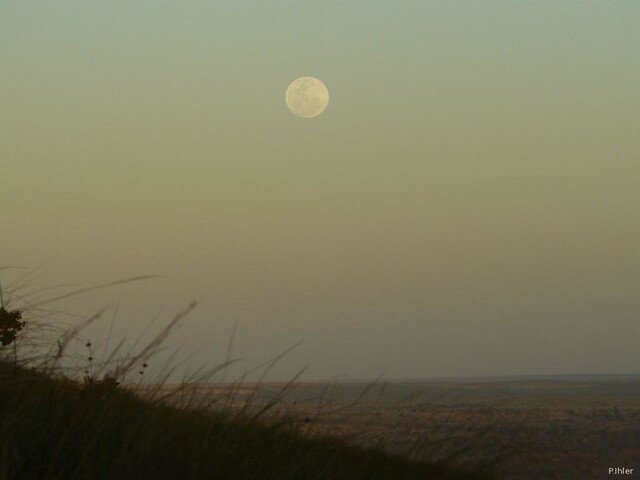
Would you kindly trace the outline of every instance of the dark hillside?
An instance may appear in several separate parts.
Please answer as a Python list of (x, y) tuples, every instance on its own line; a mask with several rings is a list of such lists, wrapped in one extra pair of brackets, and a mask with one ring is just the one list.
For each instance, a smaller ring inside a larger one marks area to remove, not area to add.
[(212, 479), (228, 480), (259, 479), (315, 479), (374, 480), (483, 478), (478, 472), (467, 474), (452, 471), (445, 466), (410, 461), (375, 450), (352, 447), (336, 439), (311, 439), (283, 426), (268, 426), (255, 422), (231, 419), (223, 415), (184, 410), (144, 401), (112, 385), (103, 383), (83, 384), (18, 367), (3, 361), (0, 365), (0, 480), (91, 479), (151, 479), (155, 480)]

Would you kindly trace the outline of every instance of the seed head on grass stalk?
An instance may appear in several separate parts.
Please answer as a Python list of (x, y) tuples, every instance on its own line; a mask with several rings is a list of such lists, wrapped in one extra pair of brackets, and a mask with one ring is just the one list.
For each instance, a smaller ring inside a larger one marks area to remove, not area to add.
[(196, 307), (196, 301), (192, 301), (190, 305), (185, 309), (177, 314), (161, 332), (155, 337), (138, 353), (134, 355), (129, 359), (125, 360), (124, 364), (111, 371), (107, 372), (107, 376), (110, 376), (114, 378), (119, 378), (126, 375), (130, 371), (132, 367), (142, 361), (146, 361), (159, 351), (157, 350), (165, 340), (176, 325)]

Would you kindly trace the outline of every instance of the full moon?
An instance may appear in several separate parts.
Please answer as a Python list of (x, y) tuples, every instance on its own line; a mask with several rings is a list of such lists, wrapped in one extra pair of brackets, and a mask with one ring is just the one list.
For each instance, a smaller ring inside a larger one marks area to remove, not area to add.
[(292, 82), (287, 89), (285, 97), (287, 106), (292, 113), (303, 118), (312, 118), (321, 114), (326, 108), (329, 102), (329, 93), (327, 88), (323, 82), (313, 77), (300, 77)]

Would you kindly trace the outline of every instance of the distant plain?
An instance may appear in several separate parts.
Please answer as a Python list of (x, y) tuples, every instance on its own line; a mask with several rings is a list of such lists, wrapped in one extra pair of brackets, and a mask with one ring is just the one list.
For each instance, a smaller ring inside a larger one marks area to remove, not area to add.
[(608, 467), (623, 466), (640, 470), (640, 375), (566, 375), (550, 376), (508, 377), (396, 381), (367, 383), (362, 382), (302, 383), (289, 386), (281, 383), (234, 385), (190, 385), (191, 394), (183, 397), (210, 403), (212, 398), (225, 399), (231, 389), (238, 408), (249, 396), (255, 409), (277, 400), (269, 415), (288, 417), (311, 435), (338, 435), (356, 444), (382, 447), (388, 451), (422, 459), (436, 460), (455, 457), (457, 461), (496, 461), (501, 479), (598, 479), (606, 476)]

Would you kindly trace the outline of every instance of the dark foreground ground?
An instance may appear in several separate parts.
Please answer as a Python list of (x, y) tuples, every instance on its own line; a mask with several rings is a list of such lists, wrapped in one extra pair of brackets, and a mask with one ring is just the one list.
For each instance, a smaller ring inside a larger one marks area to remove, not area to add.
[[(344, 384), (331, 385), (303, 384), (289, 390), (271, 412), (274, 416), (285, 415), (292, 417), (299, 427), (313, 435), (338, 434), (355, 445), (380, 446), (388, 451), (431, 461), (454, 458), (469, 462), (497, 460), (498, 478), (526, 480), (559, 479), (563, 480), (611, 478), (607, 469), (617, 467), (634, 468), (633, 473), (623, 478), (640, 478), (640, 377), (575, 376), (538, 378), (424, 382), (397, 382), (384, 385)], [(283, 385), (270, 384), (255, 388), (251, 386), (235, 391), (236, 406), (242, 405), (242, 399), (250, 396), (254, 405), (266, 404), (283, 389)], [(201, 386), (195, 397), (209, 400), (214, 397), (224, 400), (225, 386)]]
[(187, 480), (191, 479), (224, 480), (293, 480), (458, 479), (481, 478), (478, 470), (462, 473), (449, 462), (442, 463), (411, 461), (376, 450), (350, 446), (337, 439), (310, 438), (289, 425), (277, 424), (266, 425), (251, 419), (249, 413), (235, 417), (231, 412), (207, 413), (176, 408), (159, 401), (144, 401), (110, 382), (91, 382), (77, 383), (16, 367), (0, 360), (0, 479), (5, 480), (152, 480)]

